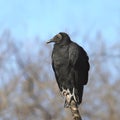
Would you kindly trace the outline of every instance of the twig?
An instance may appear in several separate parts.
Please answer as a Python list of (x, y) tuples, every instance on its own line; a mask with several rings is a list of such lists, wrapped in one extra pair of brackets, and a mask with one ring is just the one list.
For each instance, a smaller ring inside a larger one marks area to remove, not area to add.
[[(70, 105), (69, 107), (72, 113), (73, 119), (74, 120), (82, 120), (82, 119), (79, 112), (77, 103), (73, 100), (71, 100)], [(66, 99), (69, 104), (70, 99), (69, 95), (67, 95), (66, 98)]]
[(70, 109), (72, 113), (73, 119), (74, 120), (82, 120), (82, 119), (79, 112), (78, 107), (74, 100), (71, 101)]

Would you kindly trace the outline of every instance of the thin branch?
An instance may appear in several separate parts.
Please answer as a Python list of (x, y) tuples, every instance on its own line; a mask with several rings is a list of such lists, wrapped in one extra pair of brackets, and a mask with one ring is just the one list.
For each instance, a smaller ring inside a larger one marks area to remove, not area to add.
[(74, 100), (72, 100), (71, 103), (70, 108), (72, 113), (73, 119), (74, 120), (82, 120), (81, 116), (79, 112), (78, 107)]

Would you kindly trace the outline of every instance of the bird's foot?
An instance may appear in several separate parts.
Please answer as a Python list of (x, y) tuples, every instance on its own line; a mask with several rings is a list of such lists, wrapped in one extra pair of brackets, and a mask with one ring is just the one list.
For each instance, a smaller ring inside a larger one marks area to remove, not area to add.
[[(65, 99), (64, 107), (67, 108), (69, 108), (71, 104), (71, 101), (75, 99), (74, 98), (73, 94), (71, 94), (69, 89), (65, 90), (62, 91), (63, 96)], [(74, 93), (74, 90), (73, 91)]]
[(77, 100), (75, 94), (75, 88), (73, 88), (73, 89), (70, 93), (70, 91), (71, 90), (62, 88), (62, 93), (61, 91), (63, 98), (64, 96), (65, 101), (64, 106), (64, 108), (67, 108), (71, 107), (71, 101), (74, 100), (76, 104), (77, 102)]

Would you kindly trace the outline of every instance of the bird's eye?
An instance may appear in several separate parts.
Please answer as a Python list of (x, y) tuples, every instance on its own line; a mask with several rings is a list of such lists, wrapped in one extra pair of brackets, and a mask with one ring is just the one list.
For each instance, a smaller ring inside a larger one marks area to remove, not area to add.
[(56, 39), (60, 39), (57, 35), (56, 38)]
[(62, 39), (62, 36), (59, 34), (55, 36), (55, 39), (60, 40)]

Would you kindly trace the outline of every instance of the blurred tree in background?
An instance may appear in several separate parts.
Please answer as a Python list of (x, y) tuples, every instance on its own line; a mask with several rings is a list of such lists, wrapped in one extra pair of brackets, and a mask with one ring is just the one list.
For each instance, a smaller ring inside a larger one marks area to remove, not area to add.
[[(71, 119), (71, 114), (68, 110), (63, 108), (64, 102), (59, 93), (58, 87), (55, 80), (53, 72), (51, 68), (51, 56), (52, 46), (47, 46), (46, 43), (41, 43), (39, 38), (35, 38), (34, 40), (27, 40), (21, 43), (15, 40), (12, 36), (9, 31), (6, 30), (0, 37), (0, 120), (66, 120)], [(120, 89), (120, 74), (119, 76), (120, 68), (120, 43), (116, 43), (108, 47), (107, 43), (100, 32), (98, 32), (95, 39), (91, 40), (89, 37), (85, 37), (86, 40), (82, 43), (87, 47), (88, 56), (89, 54), (91, 68), (89, 74), (89, 83), (85, 88), (82, 105), (80, 105), (80, 109), (83, 119), (88, 120), (119, 120), (120, 116), (120, 95), (119, 97)], [(72, 37), (74, 41), (74, 36), (72, 36)]]

